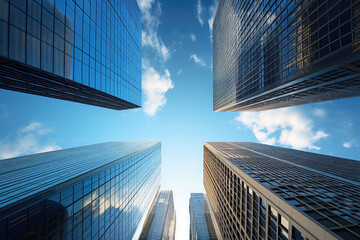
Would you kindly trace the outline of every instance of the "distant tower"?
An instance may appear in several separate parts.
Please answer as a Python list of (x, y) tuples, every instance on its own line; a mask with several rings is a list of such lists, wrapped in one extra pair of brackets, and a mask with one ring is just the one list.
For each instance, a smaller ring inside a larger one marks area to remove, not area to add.
[(207, 198), (205, 194), (201, 193), (191, 193), (189, 209), (190, 211), (190, 240), (218, 240), (218, 234), (216, 230), (217, 228), (216, 224), (213, 220), (211, 209)]
[(148, 214), (145, 222), (139, 239), (144, 240), (175, 240), (176, 217), (174, 205), (173, 195), (173, 191), (165, 191), (163, 190), (158, 193), (154, 200)]
[(347, 240), (354, 239), (360, 239), (360, 162), (356, 161), (300, 151), (253, 143), (218, 143), (204, 143), (204, 186), (221, 233), (223, 239), (290, 239), (294, 240), (317, 239), (342, 239)]
[(161, 156), (161, 144), (157, 142), (111, 142), (19, 157), (0, 161), (0, 239), (4, 240), (23, 239), (121, 239), (127, 240), (132, 238), (145, 211), (151, 204), (159, 188)]
[(0, 0), (0, 88), (55, 98), (119, 110), (123, 109), (138, 108), (141, 104), (141, 59), (142, 55), (141, 38), (141, 13), (136, 0), (118, 1), (101, 0), (95, 1), (34, 0), (8, 1)]
[(314, 0), (302, 1), (290, 0), (278, 1), (262, 0), (258, 1), (236, 0), (219, 0), (213, 24), (213, 110), (219, 112), (256, 111), (278, 108), (350, 97), (360, 96), (360, 29), (359, 18), (360, 6), (357, 1), (346, 0), (340, 1), (326, 0), (318, 1)]

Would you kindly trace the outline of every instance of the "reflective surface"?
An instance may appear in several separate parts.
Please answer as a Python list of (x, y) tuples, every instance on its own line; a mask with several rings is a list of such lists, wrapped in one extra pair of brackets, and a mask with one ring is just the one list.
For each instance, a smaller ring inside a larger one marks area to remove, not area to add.
[(204, 186), (215, 215), (224, 238), (229, 239), (237, 239), (246, 237), (254, 239), (359, 239), (360, 222), (359, 201), (360, 182), (358, 176), (360, 162), (354, 160), (344, 159), (300, 151), (287, 149), (254, 143), (206, 143), (204, 149)]
[(160, 143), (147, 142), (143, 143), (127, 143), (107, 143), (38, 154), (1, 161), (0, 182), (0, 197), (1, 201), (0, 216), (0, 239), (131, 239), (146, 208), (151, 204), (159, 187), (160, 177), (161, 147)]
[[(141, 106), (141, 14), (136, 0), (115, 1), (111, 0), (25, 0), (0, 0), (0, 56), (31, 66), (81, 84), (122, 99), (136, 105)], [(44, 83), (45, 88), (49, 86)]]
[(214, 224), (212, 220), (210, 211), (211, 211), (208, 200), (205, 194), (201, 193), (191, 193), (189, 209), (190, 211), (190, 240), (207, 240), (209, 239), (214, 240), (218, 239), (215, 231)]
[(176, 222), (175, 224), (176, 219), (174, 205), (173, 194), (171, 190), (169, 191), (160, 191), (156, 197), (149, 212), (147, 217), (139, 239), (145, 240), (146, 239), (154, 239), (152, 240), (161, 239), (171, 240), (175, 239), (175, 228)]
[[(354, 68), (359, 65), (360, 27), (360, 5), (354, 0), (329, 0), (325, 1), (311, 0), (302, 1), (292, 0), (270, 1), (272, 0), (252, 1), (219, 0), (218, 6), (214, 22), (213, 62), (214, 70), (214, 111), (225, 111), (262, 110), (328, 100), (345, 97), (359, 96), (360, 86), (360, 79), (359, 70)], [(339, 89), (348, 89), (344, 91)]]

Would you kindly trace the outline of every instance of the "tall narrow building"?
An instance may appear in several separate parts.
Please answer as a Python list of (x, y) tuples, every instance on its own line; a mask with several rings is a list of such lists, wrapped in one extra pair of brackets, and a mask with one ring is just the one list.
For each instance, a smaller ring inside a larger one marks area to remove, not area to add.
[(290, 239), (294, 240), (317, 239), (325, 240), (338, 239), (351, 240), (360, 239), (360, 161), (351, 160), (254, 143), (215, 143), (204, 143), (204, 186), (222, 235), (224, 239)]
[(0, 161), (0, 240), (25, 239), (124, 239), (128, 240), (132, 238), (145, 211), (152, 202), (159, 188), (161, 156), (161, 144), (157, 142), (111, 142), (19, 157)]
[(144, 240), (175, 240), (176, 217), (174, 205), (173, 194), (172, 190), (161, 190), (157, 195), (154, 200), (147, 216), (139, 239)]
[(190, 214), (190, 240), (215, 240), (219, 239), (218, 236), (219, 232), (216, 231), (217, 227), (216, 223), (212, 221), (215, 220), (212, 215), (212, 212), (207, 198), (205, 194), (201, 193), (191, 193), (189, 208)]
[(141, 41), (141, 13), (136, 0), (117, 1), (103, 0), (68, 1), (62, 0), (20, 0), (16, 1), (0, 0), (0, 88), (87, 104), (119, 110), (139, 107), (141, 103), (141, 58), (142, 54)]
[(358, 1), (344, 0), (309, 0), (305, 1), (289, 0), (278, 1), (262, 0), (257, 1), (239, 0), (219, 0), (213, 24), (213, 110), (220, 112), (245, 111), (255, 111), (264, 110), (349, 97), (360, 96), (360, 5)]

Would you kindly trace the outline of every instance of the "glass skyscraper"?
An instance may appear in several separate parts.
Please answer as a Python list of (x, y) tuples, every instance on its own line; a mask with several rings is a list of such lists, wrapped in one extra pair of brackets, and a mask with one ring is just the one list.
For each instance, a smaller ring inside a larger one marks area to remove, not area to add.
[(72, 101), (119, 110), (139, 107), (141, 103), (141, 13), (136, 0), (39, 0), (0, 0), (0, 88), (12, 90)]
[(281, 0), (277, 1), (269, 0), (252, 1), (242, 0), (219, 0), (213, 26), (213, 111), (257, 111), (356, 96), (360, 96), (360, 5), (358, 0)]
[(207, 198), (205, 194), (201, 193), (191, 193), (189, 209), (190, 213), (190, 240), (217, 240), (218, 238), (216, 230), (216, 226), (213, 220), (211, 209)]
[(294, 240), (317, 239), (338, 239), (351, 240), (360, 239), (360, 161), (351, 160), (265, 145), (256, 143), (204, 143), (204, 186), (222, 235), (224, 239), (290, 239)]
[(84, 239), (132, 239), (145, 210), (152, 202), (159, 188), (161, 155), (161, 144), (157, 142), (111, 142), (19, 157), (0, 161), (0, 239), (4, 240), (21, 239), (71, 239), (75, 240)]
[(146, 219), (139, 239), (142, 240), (175, 240), (176, 216), (174, 205), (173, 194), (171, 190), (161, 190), (157, 195), (150, 209)]

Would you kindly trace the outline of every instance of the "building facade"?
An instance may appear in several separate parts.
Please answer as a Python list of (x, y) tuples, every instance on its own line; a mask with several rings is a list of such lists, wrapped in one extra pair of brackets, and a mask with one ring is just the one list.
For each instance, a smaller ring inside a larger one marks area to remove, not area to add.
[(175, 240), (176, 216), (174, 205), (173, 194), (171, 190), (161, 190), (157, 195), (150, 209), (146, 219), (139, 239), (144, 240)]
[(351, 160), (254, 143), (204, 143), (204, 184), (207, 195), (222, 235), (224, 239), (290, 239), (294, 240), (317, 239), (347, 239), (360, 239), (360, 161)]
[(159, 188), (161, 156), (161, 144), (157, 142), (111, 142), (20, 157), (0, 161), (0, 239), (8, 240), (17, 239), (124, 239), (132, 239), (145, 210), (152, 202)]
[(216, 231), (217, 227), (216, 222), (213, 222), (214, 218), (212, 216), (212, 212), (207, 198), (205, 194), (201, 193), (191, 193), (189, 208), (190, 214), (190, 240), (215, 240), (219, 239)]
[(93, 105), (119, 110), (139, 107), (141, 103), (141, 13), (136, 0), (115, 1), (111, 0), (83, 0), (79, 1), (67, 0), (20, 0), (14, 1), (0, 0), (0, 88)]
[(219, 0), (213, 26), (213, 111), (257, 111), (356, 96), (360, 96), (360, 6), (358, 1), (344, 0), (306, 0), (302, 1), (294, 0), (285, 0), (275, 1), (265, 0), (257, 1), (235, 0)]

